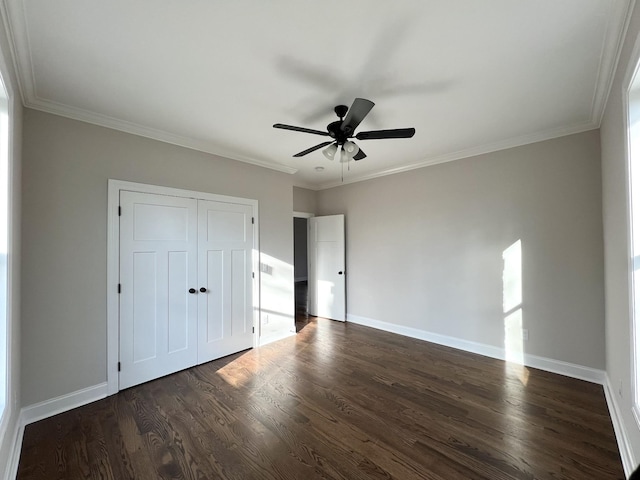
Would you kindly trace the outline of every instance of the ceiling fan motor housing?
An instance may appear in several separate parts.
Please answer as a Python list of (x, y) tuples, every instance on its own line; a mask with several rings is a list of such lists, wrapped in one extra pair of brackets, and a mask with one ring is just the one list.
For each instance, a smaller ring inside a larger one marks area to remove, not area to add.
[(341, 127), (343, 122), (340, 120), (331, 123), (327, 125), (327, 129), (331, 137), (335, 139), (340, 146), (350, 137), (349, 132), (343, 131)]

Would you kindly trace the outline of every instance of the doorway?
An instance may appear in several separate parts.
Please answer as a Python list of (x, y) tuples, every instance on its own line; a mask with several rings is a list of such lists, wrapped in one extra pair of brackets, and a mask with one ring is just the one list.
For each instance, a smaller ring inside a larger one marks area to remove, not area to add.
[(295, 307), (295, 315), (296, 333), (300, 332), (310, 321), (309, 308), (308, 283), (309, 262), (308, 259), (308, 244), (309, 220), (313, 215), (308, 213), (294, 212), (293, 224), (294, 242), (294, 277)]
[(343, 214), (319, 216), (294, 212), (294, 268), (296, 308), (296, 333), (309, 322), (309, 317), (321, 317), (346, 322), (345, 239), (345, 220)]

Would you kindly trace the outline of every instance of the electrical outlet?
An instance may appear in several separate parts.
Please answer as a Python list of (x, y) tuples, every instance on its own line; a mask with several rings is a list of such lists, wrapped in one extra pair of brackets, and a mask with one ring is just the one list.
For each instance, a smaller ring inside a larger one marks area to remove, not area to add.
[(522, 329), (522, 340), (526, 342), (529, 340), (529, 330), (527, 329)]

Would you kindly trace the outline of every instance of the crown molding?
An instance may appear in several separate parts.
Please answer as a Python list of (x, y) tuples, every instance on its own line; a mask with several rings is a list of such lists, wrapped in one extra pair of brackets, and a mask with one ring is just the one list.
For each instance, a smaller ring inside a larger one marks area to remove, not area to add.
[(193, 138), (178, 135), (126, 121), (53, 102), (38, 99), (34, 101), (30, 100), (25, 103), (26, 107), (88, 123), (124, 132), (207, 153), (269, 169), (289, 174), (295, 174), (298, 169), (281, 164), (264, 161), (243, 156), (227, 151), (221, 150), (213, 143)]
[(322, 188), (315, 184), (310, 184), (303, 181), (299, 179), (294, 177), (294, 179), (292, 185), (294, 187), (317, 191), (322, 189)]
[[(8, 36), (23, 103), (26, 107), (132, 134), (274, 170), (294, 175), (299, 169), (285, 165), (247, 157), (221, 149), (213, 143), (194, 138), (177, 135), (130, 122), (45, 100), (38, 97), (31, 55), (30, 41), (26, 23), (25, 4), (24, 0), (0, 0), (0, 11)], [(416, 163), (401, 167), (388, 169), (347, 179), (341, 182), (333, 182), (310, 185), (303, 181), (294, 181), (294, 185), (313, 190), (321, 190), (389, 175), (465, 158), (599, 128), (617, 67), (632, 13), (636, 0), (613, 0), (601, 52), (597, 79), (591, 107), (590, 122), (510, 139), (436, 156), (426, 158)]]
[[(221, 150), (218, 146), (213, 143), (194, 138), (182, 136), (119, 119), (43, 99), (38, 97), (31, 55), (31, 45), (26, 23), (25, 6), (23, 0), (2, 0), (2, 8), (0, 12), (10, 37), (9, 42), (18, 78), (18, 82), (24, 106), (30, 108), (108, 128), (219, 156), (261, 167), (289, 174), (294, 174), (299, 170), (285, 165), (256, 159)], [(21, 49), (17, 46), (27, 46)]]
[[(0, 13), (3, 18), (3, 23), (6, 29), (12, 59), (18, 82), (18, 87), (22, 99), (22, 103), (26, 106), (29, 98), (35, 98), (35, 79), (32, 64), (30, 41), (26, 24), (26, 17), (24, 11), (24, 3), (19, 0), (1, 0), (0, 5)], [(26, 49), (19, 48), (19, 45), (27, 45)]]
[(600, 127), (592, 121), (575, 125), (522, 136), (504, 140), (437, 156), (428, 157), (416, 163), (396, 168), (382, 170), (373, 173), (347, 179), (341, 182), (326, 183), (311, 189), (318, 190), (324, 190), (350, 184), (394, 174), (401, 173), (434, 165), (453, 161), (485, 154), (517, 147), (592, 130)]
[(620, 57), (635, 4), (635, 0), (617, 0), (612, 3), (611, 10), (602, 48), (596, 84), (591, 109), (591, 121), (599, 127), (601, 123), (616, 72)]

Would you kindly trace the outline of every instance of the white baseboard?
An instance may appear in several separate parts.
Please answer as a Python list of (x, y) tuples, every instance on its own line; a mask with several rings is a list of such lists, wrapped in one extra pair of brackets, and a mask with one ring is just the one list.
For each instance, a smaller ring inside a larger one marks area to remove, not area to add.
[(25, 426), (31, 423), (50, 417), (104, 398), (107, 396), (107, 382), (89, 387), (25, 407), (21, 408), (20, 418), (22, 425)]
[(538, 369), (597, 384), (603, 385), (605, 380), (605, 371), (563, 361), (524, 353), (524, 365)]
[(5, 472), (4, 480), (15, 480), (17, 474), (24, 431), (24, 426), (18, 418), (10, 435), (7, 435), (7, 441), (11, 442), (10, 452), (7, 458), (7, 468)]
[(609, 411), (615, 434), (625, 474), (628, 477), (636, 467), (637, 464), (634, 457), (624, 424), (616, 398), (615, 394), (615, 390), (611, 384), (607, 375), (605, 375), (604, 390), (606, 401)]
[[(347, 314), (347, 321), (353, 323), (438, 344), (481, 355), (502, 360), (506, 359), (505, 350), (502, 348), (439, 334), (419, 329), (399, 325), (355, 315)], [(525, 353), (523, 360), (525, 366), (531, 367), (598, 384), (603, 384), (605, 379), (605, 371), (561, 361), (537, 356)]]
[(25, 427), (29, 424), (95, 401), (106, 397), (107, 386), (106, 382), (101, 384), (93, 386), (22, 408), (10, 437), (11, 449), (8, 458), (8, 467), (5, 473), (5, 480), (14, 480), (17, 474)]

